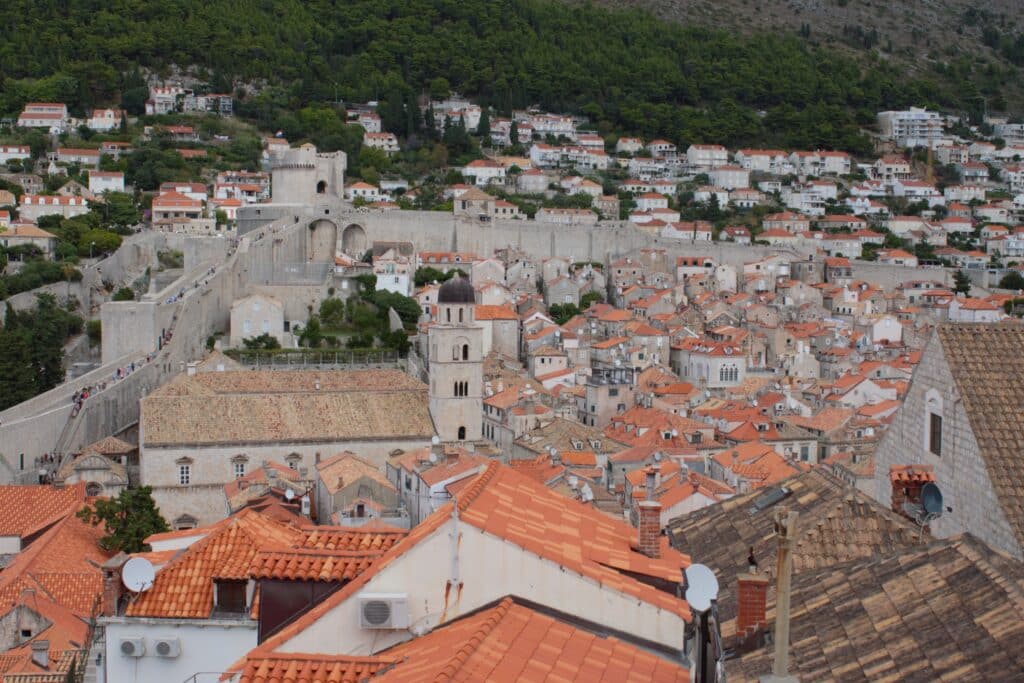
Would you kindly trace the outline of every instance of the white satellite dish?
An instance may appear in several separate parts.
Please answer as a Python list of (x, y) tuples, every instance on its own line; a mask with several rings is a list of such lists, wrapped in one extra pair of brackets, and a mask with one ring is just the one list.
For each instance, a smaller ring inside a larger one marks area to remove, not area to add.
[(434, 435), (431, 440), (432, 444), (432, 445), (437, 446), (439, 445), (441, 441), (438, 435)]
[(662, 456), (661, 452), (655, 452), (653, 456), (655, 461), (657, 462), (661, 460)]
[(288, 488), (285, 493), (285, 497), (289, 502), (293, 500), (295, 497), (295, 492), (290, 488)]
[(431, 451), (428, 456), (431, 463), (436, 463), (438, 459), (436, 454), (432, 451)]
[(130, 558), (123, 566), (121, 572), (122, 582), (127, 589), (135, 593), (140, 593), (148, 590), (152, 587), (155, 577), (155, 570), (152, 564), (144, 558), (138, 557)]
[(703, 564), (692, 564), (684, 571), (687, 581), (686, 600), (694, 610), (702, 612), (710, 608), (712, 600), (718, 597), (719, 583), (712, 570)]

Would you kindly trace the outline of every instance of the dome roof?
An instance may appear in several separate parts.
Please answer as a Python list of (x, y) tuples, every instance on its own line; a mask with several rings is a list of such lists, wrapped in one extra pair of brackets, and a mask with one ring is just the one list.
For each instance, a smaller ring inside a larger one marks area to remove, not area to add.
[(475, 297), (474, 290), (468, 279), (456, 274), (441, 286), (438, 292), (438, 304), (470, 304), (475, 303)]

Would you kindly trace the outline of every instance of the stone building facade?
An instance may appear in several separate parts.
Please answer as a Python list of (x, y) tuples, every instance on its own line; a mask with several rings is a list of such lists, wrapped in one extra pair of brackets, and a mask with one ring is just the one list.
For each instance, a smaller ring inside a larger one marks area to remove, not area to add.
[(430, 410), (438, 436), (445, 442), (482, 440), (483, 362), (483, 329), (475, 321), (475, 295), (471, 284), (464, 278), (456, 276), (440, 287), (438, 294), (438, 321), (429, 328)]
[[(1005, 507), (1020, 508), (1020, 500), (1013, 500), (1000, 479), (1014, 478), (1011, 473), (993, 471), (993, 448), (979, 445), (978, 425), (999, 418), (991, 414), (983, 414), (965, 398), (983, 378), (973, 375), (961, 361), (951, 366), (949, 355), (972, 357), (979, 363), (987, 363), (1002, 375), (1010, 358), (993, 358), (986, 343), (973, 344), (963, 336), (968, 328), (982, 328), (980, 335), (993, 334), (983, 328), (996, 330), (999, 326), (971, 325), (943, 325), (932, 337), (916, 370), (904, 403), (882, 438), (876, 451), (874, 497), (887, 506), (892, 503), (892, 485), (889, 474), (891, 466), (924, 465), (933, 467), (936, 482), (943, 494), (944, 513), (930, 524), (932, 534), (941, 538), (969, 532), (987, 543), (1020, 558), (1022, 554), (1021, 540)], [(998, 394), (997, 384), (992, 383), (985, 391)], [(1016, 373), (1005, 372), (1003, 383)], [(1016, 332), (1015, 337), (1024, 337), (1024, 333)], [(1019, 396), (1012, 401), (1019, 403)]]

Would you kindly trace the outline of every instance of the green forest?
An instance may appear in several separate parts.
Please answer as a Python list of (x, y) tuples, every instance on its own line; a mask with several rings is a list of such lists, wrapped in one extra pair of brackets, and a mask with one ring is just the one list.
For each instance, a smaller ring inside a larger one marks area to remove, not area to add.
[(116, 0), (6, 0), (0, 10), (7, 35), (32, 37), (0, 43), (0, 113), (11, 115), (30, 99), (66, 101), (74, 112), (119, 102), (137, 113), (146, 96), (138, 66), (167, 75), (170, 65), (197, 66), (213, 90), (239, 92), (240, 84), (257, 85), (259, 94), (241, 100), (238, 112), (268, 130), (286, 127), (295, 112), (315, 102), (379, 100), (387, 129), (409, 136), (421, 127), (415, 98), (426, 91), (441, 97), (449, 88), (489, 104), (500, 114), (529, 105), (587, 115), (601, 133), (616, 131), (730, 145), (771, 144), (796, 148), (822, 147), (864, 151), (869, 147), (858, 126), (873, 121), (876, 110), (916, 104), (969, 110), (1019, 76), (1017, 68), (969, 63), (934, 63), (927, 73), (911, 78), (867, 51), (859, 61), (830, 50), (814, 48), (796, 36), (765, 32), (742, 36), (668, 23), (636, 10), (619, 11), (541, 0)]

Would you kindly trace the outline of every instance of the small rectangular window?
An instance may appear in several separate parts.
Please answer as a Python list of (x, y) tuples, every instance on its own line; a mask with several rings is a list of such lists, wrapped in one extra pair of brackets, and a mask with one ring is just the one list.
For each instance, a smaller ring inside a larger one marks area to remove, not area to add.
[(215, 581), (216, 589), (216, 610), (221, 612), (236, 613), (242, 613), (246, 611), (246, 594), (247, 582), (243, 581), (224, 581)]
[(929, 428), (929, 451), (937, 456), (941, 456), (942, 440), (942, 417), (934, 413), (930, 413)]
[(233, 467), (234, 475), (236, 479), (244, 477), (245, 473), (245, 462), (234, 462)]
[(180, 465), (178, 475), (179, 473), (179, 484), (184, 486), (190, 484), (190, 465)]

